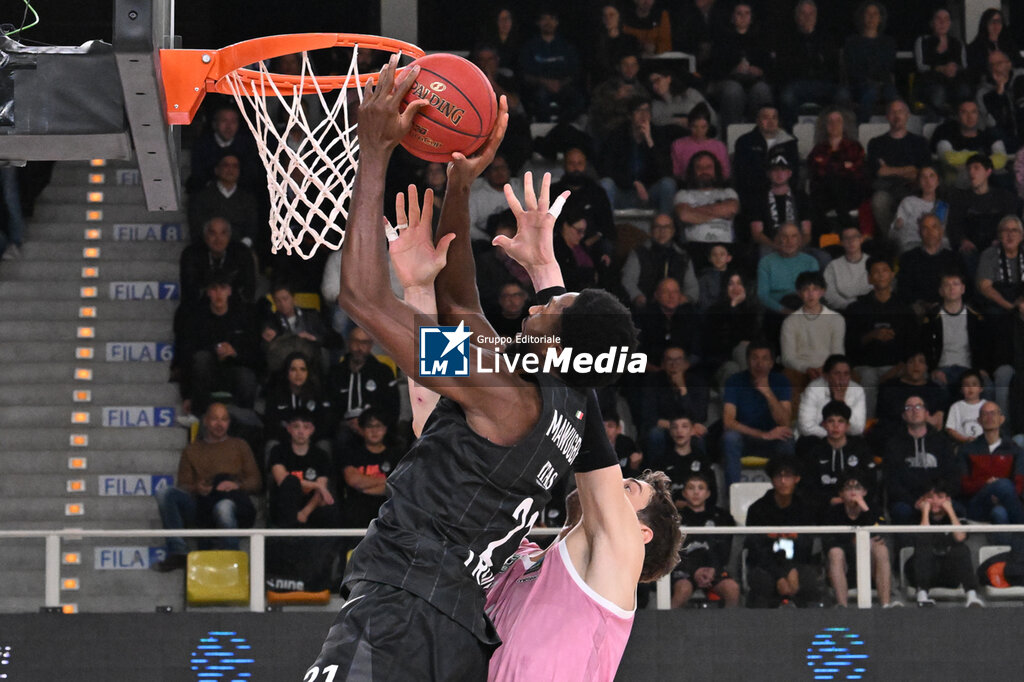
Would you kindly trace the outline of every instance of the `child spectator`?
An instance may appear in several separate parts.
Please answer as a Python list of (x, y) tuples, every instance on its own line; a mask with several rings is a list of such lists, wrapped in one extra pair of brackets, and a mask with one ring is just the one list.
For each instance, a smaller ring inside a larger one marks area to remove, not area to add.
[(679, 414), (671, 418), (669, 430), (672, 442), (670, 446), (656, 455), (658, 459), (653, 463), (671, 479), (672, 496), (678, 509), (682, 509), (685, 505), (683, 493), (688, 477), (695, 472), (706, 477), (709, 494), (708, 500), (711, 506), (717, 505), (717, 488), (715, 475), (701, 439), (694, 438), (696, 425), (689, 415)]
[(270, 451), (270, 474), (273, 481), (270, 490), (271, 521), (277, 526), (290, 528), (295, 527), (330, 528), (338, 526), (339, 515), (334, 498), (329, 489), (329, 478), (332, 467), (329, 455), (311, 444), (315, 429), (313, 413), (303, 408), (293, 410), (287, 420), (288, 441), (280, 443)]
[[(932, 607), (936, 604), (927, 591), (936, 586), (961, 587), (966, 591), (965, 607), (983, 607), (984, 603), (977, 594), (978, 583), (969, 549), (966, 543), (966, 533), (955, 531), (947, 534), (929, 533), (917, 533), (914, 537), (914, 554), (909, 563), (907, 574), (909, 583), (917, 586), (916, 600), (919, 607)], [(920, 516), (919, 526), (949, 525), (955, 527), (961, 525), (950, 496), (948, 487), (942, 483), (936, 483), (928, 488), (915, 504)]]
[(810, 243), (812, 236), (811, 212), (808, 205), (809, 201), (807, 195), (793, 186), (792, 181), (794, 169), (784, 155), (780, 154), (774, 156), (768, 164), (766, 188), (750, 197), (744, 205), (751, 218), (750, 229), (752, 241), (760, 245), (760, 252), (762, 256), (777, 250), (776, 237), (782, 226), (789, 223), (798, 225), (800, 230), (801, 247)]
[(797, 396), (809, 382), (821, 376), (825, 360), (831, 355), (844, 353), (845, 321), (841, 315), (823, 305), (821, 300), (826, 291), (825, 281), (820, 272), (801, 272), (796, 281), (797, 290), (803, 305), (783, 322), (781, 332), (781, 352), (783, 364)]
[(825, 405), (821, 412), (821, 424), (827, 435), (808, 450), (803, 469), (807, 475), (803, 480), (803, 487), (811, 499), (816, 501), (818, 508), (824, 509), (841, 503), (839, 481), (843, 476), (852, 473), (868, 493), (868, 500), (873, 502), (879, 499), (876, 493), (876, 469), (874, 459), (865, 441), (857, 436), (849, 435), (851, 409), (845, 403), (835, 400)]
[(821, 424), (823, 408), (831, 401), (839, 401), (848, 406), (852, 413), (848, 418), (851, 434), (860, 435), (864, 432), (866, 421), (866, 401), (864, 389), (856, 382), (852, 381), (852, 372), (850, 363), (846, 356), (836, 354), (828, 357), (825, 362), (822, 376), (810, 382), (802, 395), (798, 417), (798, 427), (801, 439), (812, 438), (823, 438), (827, 435)]
[(403, 454), (385, 443), (388, 429), (385, 415), (374, 408), (367, 408), (358, 416), (358, 424), (363, 437), (363, 442), (350, 448), (340, 456), (340, 469), (347, 488), (344, 508), (344, 523), (347, 528), (365, 528), (377, 516), (380, 506), (384, 501), (386, 479)]
[(830, 262), (825, 268), (824, 275), (826, 286), (825, 299), (830, 308), (834, 310), (843, 311), (860, 297), (872, 291), (872, 285), (868, 282), (867, 267), (868, 258), (862, 251), (863, 236), (857, 226), (852, 226), (841, 229), (840, 238), (845, 255)]
[(982, 435), (982, 428), (979, 422), (979, 414), (981, 407), (987, 402), (981, 397), (982, 391), (982, 381), (980, 373), (974, 369), (969, 369), (960, 376), (960, 389), (963, 399), (954, 403), (950, 407), (946, 423), (946, 434), (957, 443), (967, 443)]
[[(822, 519), (823, 525), (862, 526), (877, 526), (883, 521), (882, 516), (867, 499), (868, 490), (855, 470), (843, 474), (837, 485), (840, 503), (827, 507)], [(848, 605), (848, 580), (855, 580), (856, 570), (854, 534), (836, 534), (825, 538), (823, 543), (826, 551), (828, 576), (834, 591), (838, 606), (844, 607)], [(880, 536), (872, 536), (870, 546), (871, 572), (883, 609), (891, 604), (891, 568), (888, 547)]]
[[(681, 560), (672, 573), (672, 608), (683, 607), (696, 589), (702, 589), (721, 598), (726, 608), (739, 605), (740, 589), (737, 581), (730, 576), (725, 567), (729, 560), (732, 544), (732, 535), (693, 535), (688, 538), (681, 549)], [(713, 526), (732, 527), (737, 524), (729, 513), (716, 507), (710, 502), (712, 479), (700, 472), (691, 472), (686, 475), (681, 498), (677, 500), (682, 526), (707, 527)]]
[(964, 277), (960, 272), (943, 275), (940, 284), (941, 305), (937, 311), (925, 318), (922, 328), (922, 340), (929, 366), (933, 367), (931, 378), (938, 384), (952, 389), (959, 384), (960, 375), (977, 363), (988, 360), (985, 344), (988, 335), (983, 328), (981, 315), (969, 308), (963, 300), (966, 289)]
[(699, 292), (698, 309), (703, 313), (720, 300), (727, 286), (728, 274), (728, 267), (732, 260), (732, 256), (725, 244), (717, 244), (712, 246), (708, 258), (710, 266), (702, 271), (698, 280)]

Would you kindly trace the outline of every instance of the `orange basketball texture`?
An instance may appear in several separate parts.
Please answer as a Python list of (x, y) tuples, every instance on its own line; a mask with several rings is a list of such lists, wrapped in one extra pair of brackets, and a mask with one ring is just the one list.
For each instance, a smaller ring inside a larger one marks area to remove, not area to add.
[(491, 132), (497, 116), (496, 96), (487, 78), (479, 68), (464, 58), (452, 54), (440, 53), (425, 56), (409, 64), (420, 66), (420, 72), (413, 86), (404, 99), (405, 105), (418, 99), (427, 100), (429, 104), (414, 117), (411, 130), (401, 142), (402, 146), (415, 156), (431, 162), (449, 162), (454, 151), (469, 155), (480, 147)]

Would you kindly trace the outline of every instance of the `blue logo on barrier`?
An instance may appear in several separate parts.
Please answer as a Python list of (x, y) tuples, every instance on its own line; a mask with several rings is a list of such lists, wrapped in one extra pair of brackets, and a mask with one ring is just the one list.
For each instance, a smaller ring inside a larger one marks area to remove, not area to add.
[(191, 668), (197, 675), (196, 680), (247, 680), (252, 678), (251, 666), (255, 663), (250, 645), (245, 638), (232, 631), (211, 631), (201, 638), (195, 650), (191, 652), (190, 659)]
[(813, 671), (813, 680), (860, 680), (866, 678), (866, 664), (869, 657), (863, 638), (853, 632), (847, 627), (830, 627), (815, 635), (811, 646), (807, 650), (807, 664)]
[(469, 340), (471, 332), (461, 320), (459, 326), (423, 326), (419, 328), (419, 377), (469, 377), (469, 351), (470, 347)]

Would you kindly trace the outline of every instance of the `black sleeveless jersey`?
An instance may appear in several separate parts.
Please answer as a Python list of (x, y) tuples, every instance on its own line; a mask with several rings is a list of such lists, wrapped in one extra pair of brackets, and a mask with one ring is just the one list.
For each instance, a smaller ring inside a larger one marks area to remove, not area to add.
[(421, 436), (387, 479), (388, 499), (351, 557), (344, 583), (367, 580), (396, 586), (424, 599), (485, 642), (494, 634), (484, 614), (485, 591), (541, 514), (550, 497), (549, 489), (570, 467), (582, 447), (587, 396), (549, 375), (537, 374), (542, 403), (541, 415), (535, 427), (514, 446), (497, 446), (472, 431), (459, 404), (442, 397), (426, 423)]

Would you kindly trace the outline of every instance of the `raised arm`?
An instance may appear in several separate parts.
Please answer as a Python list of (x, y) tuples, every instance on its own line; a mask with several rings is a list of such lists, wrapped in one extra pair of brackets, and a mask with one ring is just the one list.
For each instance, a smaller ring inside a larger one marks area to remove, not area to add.
[(471, 184), (491, 163), (504, 136), (508, 121), (507, 100), (503, 95), (499, 102), (499, 115), (487, 141), (476, 156), (468, 157), (460, 153), (454, 153), (447, 169), (448, 181), (435, 240), (438, 244), (450, 234), (458, 237), (448, 252), (448, 265), (437, 275), (434, 285), (438, 318), (441, 324), (452, 326), (464, 320), (477, 335), (493, 337), (497, 335), (483, 314), (476, 283), (476, 269), (469, 232), (470, 226), (469, 197)]
[(517, 221), (517, 233), (512, 239), (502, 235), (495, 237), (492, 243), (502, 248), (527, 271), (537, 293), (552, 287), (564, 287), (561, 270), (553, 251), (553, 227), (561, 210), (570, 193), (567, 189), (554, 202), (550, 202), (551, 173), (544, 173), (539, 198), (535, 193), (532, 173), (528, 172), (524, 175), (524, 207), (515, 195), (510, 184), (506, 184), (504, 189), (506, 198)]

